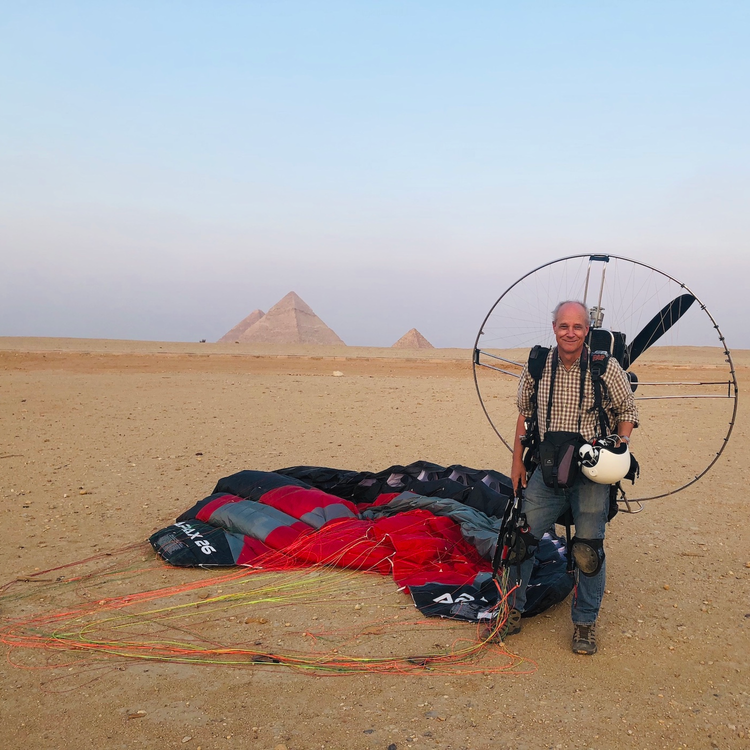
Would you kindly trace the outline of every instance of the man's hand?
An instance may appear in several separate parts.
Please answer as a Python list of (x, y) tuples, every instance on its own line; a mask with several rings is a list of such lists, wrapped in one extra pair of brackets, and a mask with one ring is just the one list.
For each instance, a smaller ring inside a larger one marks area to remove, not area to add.
[(527, 486), (527, 482), (526, 469), (521, 460), (517, 461), (516, 462), (515, 453), (514, 456), (511, 473), (511, 479), (514, 491), (518, 489), (519, 485), (524, 488)]
[(511, 475), (511, 481), (515, 492), (520, 484), (525, 489), (527, 481), (526, 469), (523, 463), (523, 447), (520, 439), (526, 434), (525, 419), (524, 414), (519, 414), (515, 433)]

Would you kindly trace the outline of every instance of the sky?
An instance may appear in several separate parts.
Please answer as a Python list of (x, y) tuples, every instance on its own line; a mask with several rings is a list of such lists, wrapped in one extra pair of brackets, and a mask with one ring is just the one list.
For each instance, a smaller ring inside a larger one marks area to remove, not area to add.
[(709, 308), (732, 348), (750, 348), (750, 2), (670, 0), (491, 2), (314, 0), (22, 2), (2, 2), (0, 38), (0, 335), (85, 337), (177, 341), (216, 340), (257, 307), (266, 310), (293, 289), (350, 345), (389, 346), (414, 326), (436, 346), (470, 348), (486, 312), (506, 288), (537, 265), (577, 253), (612, 253), (655, 265), (687, 284)]

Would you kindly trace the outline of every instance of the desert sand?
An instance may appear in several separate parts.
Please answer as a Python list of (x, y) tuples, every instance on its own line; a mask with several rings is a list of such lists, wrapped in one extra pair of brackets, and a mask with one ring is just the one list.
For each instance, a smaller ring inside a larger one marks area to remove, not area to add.
[[(90, 670), (82, 669), (79, 654), (6, 647), (1, 672), (5, 748), (246, 748), (498, 748), (746, 748), (750, 746), (750, 545), (747, 405), (741, 399), (736, 429), (726, 450), (708, 476), (674, 496), (647, 502), (644, 513), (614, 518), (607, 535), (608, 582), (599, 627), (600, 652), (592, 659), (571, 654), (569, 601), (527, 621), (506, 647), (524, 660), (522, 674), (495, 672), (504, 656), (489, 646), (474, 664), (474, 674), (362, 674), (324, 677), (266, 664), (233, 667), (105, 657)], [(69, 573), (44, 571), (130, 545), (148, 572), (125, 580), (123, 593), (137, 593), (141, 586), (211, 579), (219, 573), (161, 567), (144, 540), (212, 490), (217, 478), (247, 468), (266, 470), (301, 464), (375, 470), (420, 459), (509, 471), (509, 455), (484, 418), (475, 392), (469, 351), (382, 349), (0, 338), (0, 465), (4, 523), (0, 532), (0, 585), (0, 622), (4, 625), (31, 612), (58, 611), (66, 603), (44, 582)], [(221, 613), (222, 628), (247, 630), (247, 638), (266, 639), (269, 629), (301, 642), (312, 626), (355, 629), (377, 590), (379, 617), (415, 619), (411, 601), (389, 580), (356, 573), (346, 579), (346, 595), (335, 602), (265, 609), (263, 619)], [(688, 466), (703, 425), (665, 411), (663, 433), (679, 439), (680, 459)], [(422, 629), (431, 644), (478, 639), (476, 626), (437, 620)], [(648, 361), (653, 368), (700, 367), (701, 351), (653, 350)], [(376, 647), (398, 650), (420, 635), (412, 628), (383, 634)], [(750, 352), (733, 352), (740, 383), (747, 381)], [(75, 596), (92, 596), (82, 585)]]

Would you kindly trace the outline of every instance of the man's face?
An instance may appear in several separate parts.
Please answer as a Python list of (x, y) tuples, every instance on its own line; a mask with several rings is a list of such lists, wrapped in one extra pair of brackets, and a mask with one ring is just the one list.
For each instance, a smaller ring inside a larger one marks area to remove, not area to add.
[(556, 321), (552, 323), (559, 351), (569, 356), (577, 356), (581, 353), (589, 328), (589, 317), (580, 305), (573, 304), (567, 304), (562, 306), (558, 312)]

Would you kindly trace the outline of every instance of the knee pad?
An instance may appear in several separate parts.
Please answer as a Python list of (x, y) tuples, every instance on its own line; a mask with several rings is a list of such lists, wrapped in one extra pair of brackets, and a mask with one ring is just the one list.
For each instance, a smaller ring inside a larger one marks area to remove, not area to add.
[(586, 576), (594, 576), (600, 571), (605, 558), (605, 553), (603, 547), (603, 539), (585, 539), (576, 537), (572, 538), (571, 549), (571, 553), (576, 565), (582, 574)]

